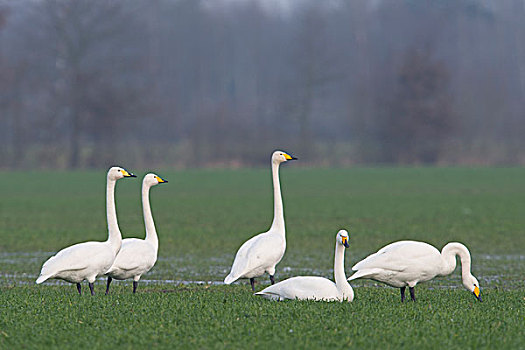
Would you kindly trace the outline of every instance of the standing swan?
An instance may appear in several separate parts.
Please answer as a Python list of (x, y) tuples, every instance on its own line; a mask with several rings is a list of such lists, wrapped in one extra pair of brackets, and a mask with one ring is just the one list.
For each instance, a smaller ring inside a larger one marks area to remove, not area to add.
[(255, 294), (266, 298), (280, 301), (286, 299), (311, 300), (334, 301), (346, 301), (351, 302), (355, 296), (352, 288), (347, 281), (344, 270), (344, 259), (345, 247), (349, 248), (349, 236), (347, 230), (341, 230), (336, 234), (336, 239), (334, 263), (334, 275), (335, 283), (328, 279), (322, 277), (312, 276), (300, 276), (291, 278), (270, 286)]
[(275, 266), (279, 263), (283, 256), (286, 248), (285, 225), (279, 178), (279, 165), (285, 161), (298, 159), (282, 151), (275, 151), (272, 155), (272, 171), (274, 195), (274, 217), (272, 225), (268, 231), (257, 235), (245, 242), (239, 249), (236, 255), (229, 275), (225, 277), (224, 284), (230, 284), (240, 278), (249, 278), (253, 292), (255, 291), (254, 282), (254, 278), (263, 275), (266, 271), (270, 276), (271, 283), (274, 284)]
[(137, 177), (123, 168), (117, 167), (113, 167), (108, 170), (107, 179), (106, 208), (107, 213), (108, 233), (108, 240), (104, 242), (93, 241), (76, 244), (63, 249), (46, 261), (43, 265), (39, 276), (35, 283), (39, 284), (51, 278), (61, 279), (71, 283), (76, 283), (79, 294), (81, 294), (81, 287), (80, 283), (84, 280), (88, 280), (91, 295), (94, 295), (94, 289), (93, 284), (97, 276), (104, 275), (114, 262), (115, 258), (121, 247), (122, 240), (120, 230), (118, 226), (114, 197), (116, 180), (126, 177)]
[(142, 185), (142, 202), (144, 219), (146, 231), (146, 239), (127, 238), (122, 241), (122, 246), (112, 266), (106, 274), (108, 276), (106, 294), (108, 294), (110, 285), (112, 279), (123, 280), (133, 277), (133, 293), (135, 293), (141, 275), (150, 270), (154, 265), (157, 259), (158, 247), (158, 239), (150, 206), (149, 195), (150, 188), (160, 183), (167, 183), (168, 181), (159, 177), (158, 175), (150, 173), (144, 177)]
[(430, 280), (437, 276), (443, 276), (451, 274), (456, 266), (456, 255), (460, 256), (462, 272), (462, 281), (465, 288), (473, 293), (478, 300), (482, 301), (478, 280), (470, 272), (471, 262), (470, 252), (463, 244), (454, 242), (444, 246), (441, 253), (434, 247), (424, 242), (412, 241), (398, 241), (388, 245), (354, 265), (352, 269), (356, 272), (348, 280), (362, 278), (371, 279), (382, 282), (394, 287), (399, 287), (401, 291), (401, 302), (405, 300), (405, 289), (408, 284), (412, 301), (415, 301), (414, 288), (418, 282), (422, 282)]

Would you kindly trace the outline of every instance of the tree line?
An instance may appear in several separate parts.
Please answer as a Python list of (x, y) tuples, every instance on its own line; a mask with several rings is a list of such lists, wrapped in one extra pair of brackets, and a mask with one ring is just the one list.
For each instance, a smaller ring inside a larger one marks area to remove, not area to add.
[(235, 166), (264, 164), (273, 148), (286, 148), (313, 165), (342, 166), (354, 164), (525, 164), (524, 139), (525, 123), (525, 8), (521, 0), (359, 1), (328, 1), (302, 0), (280, 9), (265, 1), (145, 0), (32, 0), (1, 1), (0, 9), (0, 168), (74, 168), (105, 167), (117, 160), (130, 166)]

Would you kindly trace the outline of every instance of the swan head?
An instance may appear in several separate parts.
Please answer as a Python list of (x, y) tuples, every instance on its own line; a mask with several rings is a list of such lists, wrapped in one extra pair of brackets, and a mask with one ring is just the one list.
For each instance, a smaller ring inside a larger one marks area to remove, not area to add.
[(297, 158), (283, 151), (278, 150), (272, 153), (272, 163), (279, 164), (288, 161), (292, 160), (296, 160)]
[(466, 289), (472, 292), (477, 299), (481, 302), (482, 300), (480, 292), (480, 286), (478, 280), (472, 275), (469, 276), (463, 280), (463, 284)]
[(115, 181), (122, 178), (127, 177), (136, 177), (136, 175), (135, 175), (130, 172), (129, 172), (123, 168), (116, 166), (109, 168), (108, 175), (108, 179), (114, 180)]
[(337, 242), (347, 248), (349, 247), (349, 235), (347, 231), (343, 229), (337, 233), (336, 238)]
[(150, 186), (154, 186), (160, 183), (167, 183), (168, 181), (155, 174), (151, 173), (150, 173), (146, 175), (145, 175), (143, 180), (143, 184)]

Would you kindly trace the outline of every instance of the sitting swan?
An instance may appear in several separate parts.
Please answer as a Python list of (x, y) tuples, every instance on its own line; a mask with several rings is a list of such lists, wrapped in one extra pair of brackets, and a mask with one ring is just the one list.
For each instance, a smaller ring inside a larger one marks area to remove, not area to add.
[(271, 283), (274, 284), (275, 266), (279, 263), (283, 256), (286, 248), (285, 225), (279, 178), (279, 165), (285, 161), (298, 159), (282, 151), (275, 151), (272, 155), (272, 171), (274, 194), (274, 217), (272, 225), (269, 231), (256, 235), (244, 243), (239, 249), (236, 255), (232, 266), (231, 271), (224, 281), (225, 284), (230, 284), (240, 278), (249, 278), (253, 292), (255, 291), (254, 282), (254, 278), (263, 275), (266, 271), (270, 276)]
[(478, 280), (470, 273), (471, 259), (469, 250), (461, 243), (449, 243), (443, 248), (441, 253), (433, 246), (423, 242), (413, 241), (398, 241), (388, 245), (359, 262), (352, 268), (355, 272), (348, 280), (352, 280), (360, 278), (371, 279), (385, 283), (391, 286), (401, 288), (401, 302), (405, 300), (405, 289), (408, 284), (412, 301), (415, 301), (414, 287), (417, 283), (430, 280), (437, 276), (443, 276), (451, 274), (456, 266), (456, 255), (460, 256), (462, 271), (462, 279), (464, 287), (473, 293), (478, 300), (482, 301)]
[(111, 167), (107, 174), (107, 182), (106, 205), (108, 229), (108, 240), (104, 242), (95, 241), (80, 243), (63, 249), (46, 261), (43, 265), (41, 271), (36, 283), (39, 284), (51, 278), (61, 279), (71, 283), (76, 283), (79, 294), (81, 294), (81, 282), (86, 279), (88, 281), (91, 294), (94, 295), (94, 289), (93, 284), (97, 276), (104, 275), (114, 262), (115, 258), (121, 247), (122, 240), (120, 230), (118, 226), (114, 197), (115, 186), (117, 180), (126, 177), (137, 177), (123, 168), (117, 167)]
[(158, 239), (150, 206), (149, 195), (150, 188), (160, 183), (167, 183), (168, 181), (159, 177), (158, 175), (150, 173), (144, 177), (142, 185), (142, 198), (143, 212), (146, 231), (146, 236), (144, 240), (133, 238), (123, 239), (122, 246), (112, 266), (106, 274), (108, 276), (106, 294), (108, 294), (110, 285), (112, 279), (123, 280), (133, 277), (133, 293), (135, 293), (141, 275), (149, 271), (154, 265), (157, 259), (158, 245)]
[(255, 294), (273, 300), (296, 299), (302, 300), (345, 301), (351, 302), (355, 296), (352, 288), (347, 281), (344, 270), (344, 258), (345, 248), (349, 247), (349, 238), (347, 230), (340, 230), (336, 236), (335, 254), (334, 263), (334, 273), (335, 283), (328, 279), (322, 277), (310, 276), (299, 276), (288, 279), (270, 286)]

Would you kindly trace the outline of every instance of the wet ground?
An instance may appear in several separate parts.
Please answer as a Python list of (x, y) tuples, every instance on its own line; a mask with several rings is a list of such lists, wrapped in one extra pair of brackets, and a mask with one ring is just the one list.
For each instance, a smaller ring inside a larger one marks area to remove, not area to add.
[[(204, 258), (191, 255), (172, 257), (159, 257), (157, 264), (151, 271), (143, 276), (140, 283), (169, 284), (177, 285), (182, 284), (209, 284), (213, 285), (222, 284), (223, 278), (228, 274), (233, 257), (228, 255)], [(525, 255), (500, 255), (478, 254), (473, 257), (472, 272), (479, 280), (483, 288), (495, 288), (512, 289), (525, 287)], [(32, 284), (38, 276), (42, 263), (54, 253), (52, 252), (18, 252), (14, 253), (0, 253), (0, 286), (11, 286), (21, 284)], [(280, 263), (277, 268), (276, 279), (280, 280), (294, 276), (303, 275), (315, 275), (333, 279), (333, 270), (329, 268), (325, 261), (322, 265), (327, 268), (315, 268), (311, 266), (320, 265), (317, 259), (295, 256)], [(437, 278), (430, 283), (428, 287), (443, 288), (456, 288), (461, 287), (461, 279), (460, 266), (459, 263), (454, 273), (448, 276)], [(351, 283), (356, 287), (362, 286), (383, 285), (371, 281), (356, 280)], [(351, 276), (351, 267), (355, 261), (346, 261), (346, 275)], [(68, 284), (64, 281), (51, 280), (44, 283), (53, 285)], [(266, 277), (257, 279), (260, 284), (268, 284), (270, 280)], [(104, 278), (99, 278), (97, 283), (103, 283)]]

